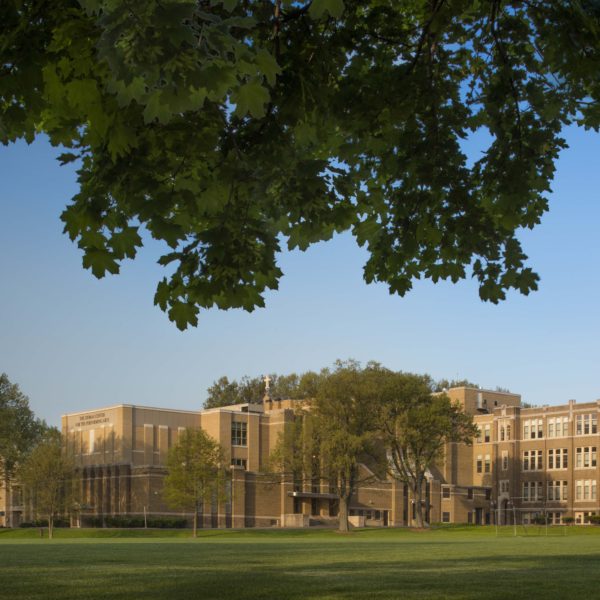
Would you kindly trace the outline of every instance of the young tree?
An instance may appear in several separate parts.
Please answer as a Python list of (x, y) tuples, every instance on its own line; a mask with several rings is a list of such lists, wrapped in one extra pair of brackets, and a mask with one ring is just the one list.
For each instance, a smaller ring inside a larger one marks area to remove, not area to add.
[[(29, 398), (22, 393), (17, 384), (12, 384), (4, 372), (0, 376), (0, 477), (2, 478), (5, 490), (9, 490), (18, 465), (32, 449), (47, 429), (46, 423), (35, 418), (33, 411), (29, 408)], [(7, 516), (10, 526), (11, 510)]]
[(50, 430), (43, 440), (34, 448), (24, 462), (19, 466), (18, 473), (19, 481), (23, 486), (25, 498), (31, 505), (35, 514), (48, 519), (48, 530), (49, 538), (53, 538), (54, 521), (56, 517), (67, 513), (74, 502), (74, 472), (75, 466), (72, 458), (67, 455), (60, 434), (55, 430)]
[(443, 459), (445, 445), (449, 442), (461, 442), (470, 445), (477, 432), (471, 416), (464, 413), (460, 406), (452, 403), (445, 394), (432, 394), (428, 377), (399, 373), (390, 376), (389, 383), (379, 396), (378, 409), (379, 425), (388, 456), (391, 475), (409, 485), (415, 505), (416, 523), (417, 527), (424, 527), (422, 492), (427, 471), (438, 461)]
[[(573, 121), (598, 130), (600, 123), (598, 71), (600, 9), (595, 0), (522, 0), (385, 2), (354, 0), (244, 1), (148, 0), (134, 3), (109, 0), (55, 0), (47, 6), (30, 0), (3, 0), (0, 9), (0, 141), (31, 140), (40, 132), (67, 149), (60, 162), (79, 161), (79, 191), (62, 215), (66, 233), (83, 250), (83, 265), (98, 277), (119, 272), (121, 261), (135, 256), (145, 230), (169, 247), (159, 262), (171, 271), (158, 285), (154, 301), (180, 329), (196, 324), (200, 308), (253, 308), (264, 305), (265, 291), (277, 288), (282, 272), (276, 261), (282, 245), (300, 249), (348, 230), (369, 253), (363, 276), (367, 282), (386, 282), (392, 293), (406, 294), (417, 278), (460, 280), (472, 274), (478, 280), (480, 298), (498, 303), (510, 288), (526, 294), (537, 288), (538, 277), (527, 265), (518, 230), (537, 226), (548, 207), (547, 196), (559, 151), (565, 147), (560, 130)], [(463, 139), (482, 131), (489, 144), (474, 160), (463, 151)]]
[(359, 483), (364, 482), (365, 478), (361, 478), (360, 465), (368, 459), (376, 456), (376, 423), (372, 403), (374, 390), (368, 369), (363, 370), (358, 363), (351, 361), (343, 363), (338, 362), (335, 369), (319, 383), (316, 397), (309, 403), (313, 445), (307, 458), (311, 461), (309, 473), (329, 482), (330, 488), (334, 489), (339, 499), (339, 530), (346, 533), (349, 529), (349, 502)]
[(167, 461), (168, 474), (165, 479), (163, 493), (165, 499), (170, 506), (193, 511), (193, 538), (197, 537), (198, 519), (199, 510), (201, 505), (205, 506), (223, 499), (225, 495), (225, 484), (227, 472), (225, 468), (224, 451), (218, 443), (201, 429), (188, 429), (180, 434), (176, 445), (169, 450)]

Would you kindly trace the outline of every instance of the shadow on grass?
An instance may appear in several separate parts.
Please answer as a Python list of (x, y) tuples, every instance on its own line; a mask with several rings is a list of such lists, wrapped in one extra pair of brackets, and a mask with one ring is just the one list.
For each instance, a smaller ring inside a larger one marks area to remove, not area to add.
[(544, 539), (473, 539), (455, 537), (453, 542), (414, 537), (410, 542), (374, 539), (371, 543), (343, 544), (318, 542), (297, 544), (290, 540), (280, 543), (200, 543), (178, 544), (154, 542), (85, 544), (73, 540), (70, 544), (1, 544), (0, 549), (0, 598), (61, 600), (98, 599), (228, 599), (245, 600), (286, 598), (290, 600), (359, 598), (390, 599), (500, 599), (535, 598), (553, 599), (598, 597), (600, 586), (600, 539), (583, 537)]

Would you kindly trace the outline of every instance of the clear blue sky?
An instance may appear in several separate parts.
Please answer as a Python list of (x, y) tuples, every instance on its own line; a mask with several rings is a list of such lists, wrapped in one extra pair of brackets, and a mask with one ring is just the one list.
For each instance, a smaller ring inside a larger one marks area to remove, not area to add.
[(541, 276), (541, 290), (525, 298), (515, 293), (499, 306), (481, 303), (473, 280), (454, 285), (419, 282), (405, 299), (389, 295), (384, 285), (368, 286), (362, 280), (363, 253), (348, 235), (306, 251), (284, 254), (279, 261), (285, 273), (279, 291), (268, 296), (266, 308), (253, 313), (208, 311), (201, 315), (199, 327), (181, 333), (151, 301), (162, 270), (155, 262), (161, 248), (151, 243), (134, 261), (125, 263), (121, 275), (98, 280), (82, 268), (80, 250), (63, 235), (59, 214), (76, 190), (74, 169), (57, 165), (55, 151), (42, 139), (29, 146), (21, 143), (0, 149), (0, 369), (28, 395), (37, 415), (57, 425), (62, 413), (120, 403), (131, 403), (187, 409), (200, 409), (208, 386), (222, 374), (234, 378), (268, 372), (289, 373), (328, 366), (337, 358), (375, 359), (394, 369), (429, 373), (436, 378), (467, 378), (485, 387), (503, 386), (522, 394), (524, 400), (538, 404), (556, 404), (574, 398), (581, 402), (600, 398), (599, 356), (600, 332), (600, 237), (598, 233), (600, 221), (600, 136), (572, 128), (565, 134), (571, 147), (561, 155), (550, 201), (551, 209), (537, 229), (522, 236), (531, 264)]

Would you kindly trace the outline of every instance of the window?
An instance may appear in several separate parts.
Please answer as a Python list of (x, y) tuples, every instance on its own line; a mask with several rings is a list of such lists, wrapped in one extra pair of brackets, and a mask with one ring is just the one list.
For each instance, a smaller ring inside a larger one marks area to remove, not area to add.
[(483, 440), (482, 435), (482, 430), (478, 428), (477, 438), (476, 439), (477, 443), (482, 443)]
[(501, 494), (505, 493), (509, 493), (509, 480), (500, 480), (499, 485), (499, 489)]
[(577, 415), (576, 420), (576, 435), (582, 435), (597, 434), (597, 414), (586, 414), (584, 415)]
[(449, 523), (450, 521), (450, 513), (448, 512), (443, 512), (442, 515), (442, 522), (445, 523)]
[(471, 488), (467, 488), (467, 498), (469, 499), (473, 499), (473, 489)]
[(490, 443), (490, 425), (488, 424), (484, 426), (484, 442), (488, 443), (489, 441)]
[(568, 454), (567, 456), (568, 449), (564, 448), (560, 448), (556, 449), (548, 449), (548, 470), (559, 469), (566, 469), (568, 465)]
[(523, 433), (523, 439), (534, 439), (543, 437), (543, 419), (534, 419), (532, 420), (528, 420), (524, 422)]
[(548, 430), (548, 437), (566, 437), (568, 434), (568, 417), (557, 417), (548, 419), (547, 432)]
[(485, 456), (484, 471), (486, 473), (490, 473), (491, 467), (491, 459), (489, 454), (486, 454)]
[(478, 455), (477, 457), (476, 464), (476, 472), (478, 473), (482, 473), (482, 455)]
[(535, 501), (539, 501), (543, 499), (543, 482), (523, 482), (522, 492), (523, 502)]
[(504, 441), (505, 439), (505, 428), (506, 427), (502, 426), (500, 428), (500, 441)]
[(243, 467), (245, 470), (247, 467), (247, 461), (246, 459), (236, 458), (232, 458), (231, 461), (231, 465), (234, 466)]
[(486, 489), (485, 492), (485, 498), (486, 500), (490, 500), (491, 498), (491, 489)]
[(523, 451), (523, 460), (522, 467), (524, 471), (531, 470), (543, 470), (543, 450), (532, 450), (530, 451)]
[(247, 446), (247, 422), (242, 422), (232, 421), (232, 445), (237, 446)]
[(597, 463), (597, 454), (596, 447), (577, 447), (576, 450), (575, 464), (575, 468), (585, 468), (596, 467)]
[(549, 501), (556, 501), (567, 500), (567, 481), (548, 481), (548, 489), (547, 493)]
[(508, 461), (509, 463), (508, 455), (508, 451), (502, 451), (502, 470), (508, 470)]
[(451, 498), (450, 497), (450, 489), (448, 486), (444, 486), (443, 488), (442, 486), (442, 498), (447, 499)]
[(512, 426), (508, 425), (506, 427), (506, 439), (509, 440), (511, 439), (511, 427)]

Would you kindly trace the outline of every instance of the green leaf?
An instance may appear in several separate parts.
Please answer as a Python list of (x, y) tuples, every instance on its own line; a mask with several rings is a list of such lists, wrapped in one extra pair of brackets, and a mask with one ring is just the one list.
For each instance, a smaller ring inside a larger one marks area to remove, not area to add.
[(343, 0), (313, 0), (309, 10), (310, 16), (315, 19), (319, 19), (323, 17), (325, 13), (328, 13), (331, 17), (336, 18), (342, 17), (345, 7)]
[(241, 117), (245, 116), (248, 112), (253, 116), (257, 118), (262, 118), (265, 114), (265, 106), (270, 100), (270, 96), (268, 91), (257, 79), (253, 79), (248, 83), (241, 86), (238, 89), (232, 96), (232, 102), (236, 105), (235, 114)]
[(188, 325), (196, 326), (198, 322), (197, 316), (199, 311), (197, 307), (194, 305), (178, 301), (174, 301), (168, 313), (170, 321), (171, 319), (181, 331), (187, 329)]
[(134, 258), (136, 254), (136, 248), (141, 247), (142, 243), (141, 237), (139, 236), (137, 227), (127, 227), (121, 231), (113, 234), (109, 241), (109, 244), (113, 250), (114, 256), (119, 259), (126, 257), (130, 258)]
[(144, 121), (147, 124), (157, 119), (161, 123), (167, 123), (170, 119), (172, 113), (167, 105), (163, 102), (162, 93), (161, 91), (157, 91), (150, 96), (143, 113)]
[(83, 267), (92, 271), (93, 275), (99, 279), (104, 277), (106, 273), (117, 274), (119, 273), (119, 266), (109, 251), (96, 248), (91, 248), (86, 250), (82, 260)]
[(260, 71), (266, 78), (269, 84), (274, 85), (276, 81), (276, 76), (281, 73), (281, 69), (273, 56), (269, 52), (264, 49), (260, 49), (257, 53), (256, 58), (256, 63)]

